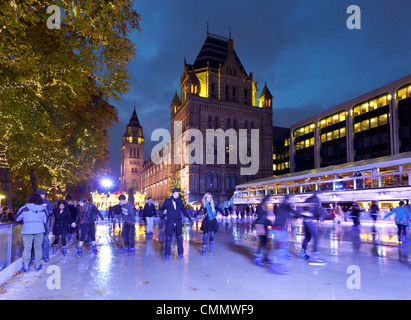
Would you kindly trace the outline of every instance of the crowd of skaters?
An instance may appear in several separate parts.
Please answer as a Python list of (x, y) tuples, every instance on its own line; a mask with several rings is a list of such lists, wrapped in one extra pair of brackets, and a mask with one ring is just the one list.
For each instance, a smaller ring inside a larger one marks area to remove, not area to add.
[[(285, 266), (284, 259), (292, 258), (288, 251), (288, 238), (286, 227), (290, 219), (302, 219), (305, 233), (299, 257), (315, 265), (326, 265), (326, 261), (319, 257), (317, 225), (313, 222), (322, 222), (327, 212), (335, 222), (339, 223), (342, 219), (346, 220), (348, 211), (353, 221), (353, 227), (358, 227), (361, 210), (358, 203), (342, 207), (336, 203), (330, 205), (327, 211), (323, 207), (315, 191), (304, 203), (295, 206), (291, 201), (292, 195), (285, 196), (282, 203), (273, 207), (274, 223), (269, 220), (267, 207), (269, 196), (264, 197), (261, 203), (256, 206), (227, 207), (223, 209), (214, 201), (211, 193), (207, 192), (202, 199), (200, 208), (193, 215), (187, 211), (179, 195), (180, 190), (175, 188), (172, 192), (172, 196), (156, 209), (149, 197), (144, 207), (139, 207), (139, 214), (146, 222), (146, 238), (153, 238), (153, 219), (158, 214), (164, 221), (165, 247), (164, 258), (170, 260), (172, 236), (176, 238), (179, 259), (183, 259), (182, 230), (182, 214), (191, 222), (199, 213), (203, 215), (201, 228), (203, 235), (202, 254), (205, 255), (207, 251), (214, 252), (214, 237), (219, 228), (216, 218), (218, 211), (224, 216), (235, 214), (242, 219), (248, 217), (253, 218), (256, 232), (258, 236), (258, 246), (254, 258), (254, 263), (259, 266), (269, 265), (272, 273), (286, 274), (290, 272)], [(99, 219), (104, 220), (103, 216), (96, 206), (83, 198), (78, 201), (60, 200), (53, 209), (44, 189), (39, 189), (36, 193), (32, 194), (25, 205), (19, 209), (13, 219), (18, 222), (23, 222), (22, 232), (23, 249), (23, 271), (28, 272), (30, 265), (33, 261), (36, 272), (42, 268), (41, 259), (48, 263), (50, 248), (49, 237), (51, 225), (54, 238), (51, 253), (56, 255), (59, 241), (62, 245), (61, 254), (67, 255), (67, 243), (74, 235), (78, 242), (77, 255), (82, 257), (82, 248), (87, 236), (90, 241), (94, 254), (98, 254), (95, 235), (95, 221)], [(125, 195), (120, 195), (118, 204), (109, 208), (109, 217), (114, 227), (121, 226), (124, 244), (119, 253), (135, 255), (135, 227), (137, 211), (132, 203), (127, 201)], [(395, 222), (398, 228), (398, 242), (407, 243), (406, 231), (411, 215), (405, 203), (401, 201), (399, 206), (384, 216), (383, 219), (395, 213)], [(375, 223), (379, 209), (374, 201), (370, 209), (370, 214)], [(274, 233), (274, 252), (270, 251), (267, 245), (270, 232)], [(308, 246), (312, 239), (312, 254), (307, 254)]]

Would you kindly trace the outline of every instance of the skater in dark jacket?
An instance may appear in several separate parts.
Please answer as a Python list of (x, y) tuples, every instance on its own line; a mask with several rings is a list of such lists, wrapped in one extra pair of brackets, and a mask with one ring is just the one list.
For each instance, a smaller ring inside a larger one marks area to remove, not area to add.
[[(302, 248), (300, 254), (300, 258), (304, 259), (309, 260), (309, 264), (318, 265), (324, 265), (326, 264), (325, 260), (319, 258), (318, 247), (318, 234), (317, 229), (312, 220), (319, 216), (320, 212), (321, 203), (317, 195), (314, 193), (311, 197), (307, 198), (304, 204), (303, 210), (299, 213), (303, 218), (303, 222), (305, 237), (303, 241)], [(311, 257), (306, 253), (307, 247), (312, 237), (314, 241), (313, 244), (313, 252)]]
[(258, 206), (257, 209), (257, 217), (253, 225), (255, 226), (258, 237), (258, 247), (256, 252), (254, 255), (254, 263), (260, 266), (264, 266), (264, 262), (272, 262), (268, 258), (268, 250), (267, 246), (268, 238), (268, 228), (271, 224), (267, 216), (267, 202), (271, 196), (266, 195)]
[(67, 255), (66, 242), (66, 235), (69, 230), (69, 225), (73, 222), (72, 218), (71, 213), (64, 200), (60, 200), (55, 208), (53, 209), (52, 214), (54, 217), (53, 233), (55, 237), (54, 241), (53, 246), (52, 254), (56, 254), (58, 242), (61, 236), (62, 242), (62, 252), (64, 256)]
[(207, 242), (209, 239), (209, 246), (210, 252), (213, 252), (214, 236), (218, 230), (218, 226), (216, 216), (217, 211), (223, 214), (223, 211), (217, 206), (212, 197), (211, 193), (207, 192), (203, 197), (201, 206), (194, 216), (195, 217), (201, 213), (203, 213), (203, 219), (202, 224), (200, 228), (203, 232), (202, 254), (205, 255), (206, 253)]
[(124, 248), (119, 253), (126, 253), (129, 255), (135, 255), (135, 225), (136, 213), (133, 204), (126, 200), (126, 195), (120, 195), (119, 198), (120, 205), (121, 205), (123, 220), (122, 234), (124, 239)]
[(172, 191), (172, 197), (165, 200), (163, 204), (159, 208), (161, 218), (164, 218), (163, 210), (167, 210), (166, 216), (165, 231), (166, 236), (165, 251), (165, 260), (169, 260), (171, 252), (171, 242), (173, 234), (175, 234), (177, 241), (178, 252), (180, 260), (183, 259), (182, 219), (181, 214), (182, 212), (191, 222), (191, 218), (185, 209), (183, 201), (179, 197), (179, 189), (175, 188)]
[(156, 213), (156, 210), (154, 204), (152, 203), (152, 199), (150, 196), (147, 200), (147, 202), (144, 207), (143, 212), (143, 217), (146, 221), (146, 234), (148, 238), (152, 238), (153, 236), (153, 225), (154, 217)]
[(80, 232), (81, 234), (78, 248), (77, 253), (80, 257), (82, 254), (82, 247), (88, 230), (92, 242), (92, 246), (94, 254), (98, 254), (97, 247), (95, 241), (95, 220), (97, 220), (97, 216), (99, 216), (101, 220), (104, 220), (103, 216), (97, 208), (97, 207), (92, 204), (87, 202), (86, 198), (79, 199), (79, 213), (75, 222), (71, 225), (74, 229), (78, 224), (80, 227)]

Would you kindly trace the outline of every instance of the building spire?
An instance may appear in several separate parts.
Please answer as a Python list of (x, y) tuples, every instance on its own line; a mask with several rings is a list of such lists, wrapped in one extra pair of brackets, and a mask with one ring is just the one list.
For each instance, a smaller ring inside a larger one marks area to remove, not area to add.
[(209, 23), (210, 22), (206, 21), (207, 29), (207, 38), (209, 35)]

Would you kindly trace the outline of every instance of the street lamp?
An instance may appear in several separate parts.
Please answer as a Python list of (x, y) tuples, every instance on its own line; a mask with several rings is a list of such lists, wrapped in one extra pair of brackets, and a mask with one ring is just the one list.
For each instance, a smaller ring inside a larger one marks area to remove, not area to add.
[(102, 186), (107, 189), (111, 187), (113, 185), (112, 181), (106, 178), (102, 180), (101, 183)]

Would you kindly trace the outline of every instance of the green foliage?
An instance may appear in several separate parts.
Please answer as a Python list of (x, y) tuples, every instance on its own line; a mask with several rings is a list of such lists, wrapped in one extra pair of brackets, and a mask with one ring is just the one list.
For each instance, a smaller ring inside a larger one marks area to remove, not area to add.
[[(35, 169), (40, 178), (39, 184), (49, 184), (52, 177), (60, 184), (65, 182), (78, 183), (94, 177), (103, 170), (107, 162), (108, 128), (118, 120), (117, 109), (108, 103), (109, 98), (118, 99), (129, 90), (129, 79), (126, 66), (129, 61), (134, 58), (135, 49), (134, 44), (128, 37), (132, 30), (140, 31), (140, 16), (133, 8), (133, 0), (97, 0), (93, 1), (79, 0), (58, 0), (54, 1), (34, 0), (13, 0), (0, 2), (0, 120), (0, 134), (1, 148), (12, 174), (20, 179), (29, 176), (30, 170)], [(61, 8), (61, 29), (48, 29), (46, 20), (51, 16), (46, 11), (49, 5), (56, 5)]]

